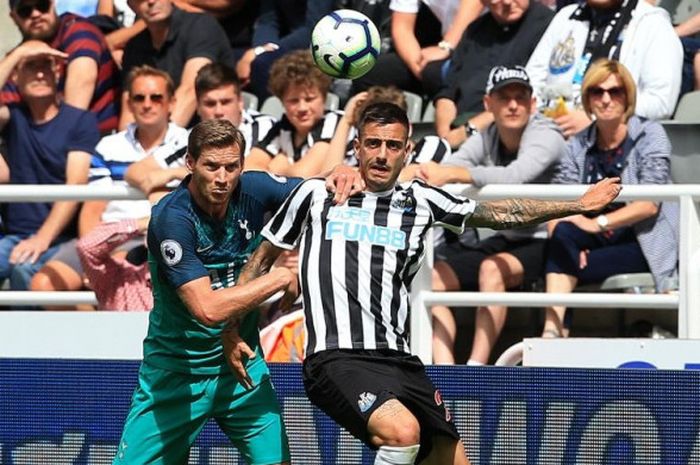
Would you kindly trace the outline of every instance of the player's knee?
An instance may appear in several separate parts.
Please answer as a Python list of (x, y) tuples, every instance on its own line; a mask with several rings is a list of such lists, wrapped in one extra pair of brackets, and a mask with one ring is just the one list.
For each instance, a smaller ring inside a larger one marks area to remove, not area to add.
[(413, 465), (418, 454), (420, 445), (418, 444), (407, 446), (381, 446), (377, 452), (375, 459), (374, 465)]
[(410, 446), (420, 443), (420, 426), (417, 420), (414, 416), (410, 415), (403, 415), (399, 418), (395, 418), (394, 421), (388, 422), (377, 435), (376, 445), (384, 445), (397, 447)]

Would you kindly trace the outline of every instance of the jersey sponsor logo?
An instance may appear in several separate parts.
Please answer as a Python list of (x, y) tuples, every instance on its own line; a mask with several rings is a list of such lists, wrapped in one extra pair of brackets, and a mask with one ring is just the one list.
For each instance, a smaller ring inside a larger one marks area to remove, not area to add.
[(366, 223), (371, 223), (372, 210), (355, 207), (348, 207), (340, 206), (338, 207), (331, 207), (328, 212), (328, 219), (333, 220), (350, 221)]
[(162, 257), (166, 264), (173, 266), (180, 262), (183, 254), (182, 246), (178, 242), (174, 240), (163, 240), (160, 245), (160, 249)]
[(358, 404), (361, 412), (364, 413), (370, 409), (376, 400), (376, 395), (372, 393), (368, 392), (364, 392), (359, 395)]
[(358, 242), (367, 242), (376, 245), (398, 249), (404, 249), (406, 242), (406, 233), (398, 229), (381, 226), (342, 221), (328, 221), (326, 228), (325, 240), (332, 240), (335, 238), (341, 238), (347, 241)]

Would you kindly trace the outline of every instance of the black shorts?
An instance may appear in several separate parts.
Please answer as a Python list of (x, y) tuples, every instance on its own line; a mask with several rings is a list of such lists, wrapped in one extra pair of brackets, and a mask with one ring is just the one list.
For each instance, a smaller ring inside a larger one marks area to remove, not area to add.
[(477, 291), (479, 284), (479, 269), (482, 261), (488, 257), (503, 252), (511, 254), (522, 264), (524, 272), (522, 284), (526, 285), (536, 282), (544, 276), (544, 268), (547, 240), (543, 239), (533, 239), (511, 240), (502, 235), (498, 234), (486, 239), (471, 247), (460, 244), (451, 244), (449, 252), (443, 251), (444, 260), (452, 269), (460, 282), (460, 291)]
[(370, 415), (381, 405), (389, 399), (397, 398), (417, 419), (421, 428), (420, 448), (417, 463), (429, 454), (432, 447), (432, 438), (437, 435), (459, 439), (459, 435), (437, 389), (426, 375), (424, 366), (418, 357), (392, 350), (327, 350), (313, 354), (303, 362), (303, 381), (309, 400), (340, 425), (371, 448), (376, 449), (369, 441), (367, 426)]

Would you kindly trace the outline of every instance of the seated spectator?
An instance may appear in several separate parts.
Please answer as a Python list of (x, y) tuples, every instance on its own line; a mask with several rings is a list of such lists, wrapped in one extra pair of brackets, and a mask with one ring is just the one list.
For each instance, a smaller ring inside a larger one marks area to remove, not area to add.
[[(152, 308), (153, 302), (146, 248), (144, 241), (148, 226), (149, 217), (125, 220), (115, 222), (103, 223), (78, 241), (77, 252), (89, 283), (96, 295), (99, 309), (118, 311), (147, 311)], [(122, 245), (138, 240), (142, 244), (131, 248), (125, 256), (113, 253)]]
[(285, 55), (274, 63), (270, 72), (269, 88), (273, 95), (280, 99), (284, 108), (283, 116), (251, 151), (245, 161), (245, 170), (265, 170), (280, 175), (311, 176), (319, 174), (318, 170), (312, 169), (303, 172), (294, 172), (293, 164), (303, 157), (310, 156), (317, 152), (321, 152), (321, 158), (325, 157), (342, 112), (325, 112), (325, 99), (331, 83), (331, 78), (316, 67), (308, 50), (298, 50)]
[[(590, 118), (582, 108), (581, 84), (586, 71), (591, 64), (601, 58), (618, 60), (629, 69), (637, 85), (637, 98), (636, 115), (652, 119), (667, 119), (673, 114), (680, 90), (683, 53), (680, 41), (673, 29), (667, 11), (642, 0), (587, 0), (586, 3), (570, 5), (559, 11), (553, 19), (527, 64), (527, 69), (540, 103), (554, 112), (555, 120), (562, 129), (566, 137), (570, 137), (590, 125)], [(556, 111), (557, 106), (563, 106), (563, 111)]]
[(482, 6), (479, 0), (391, 0), (390, 7), (392, 11), (391, 30), (394, 52), (382, 53), (373, 69), (365, 75), (353, 81), (352, 94), (357, 93), (375, 85), (394, 85), (401, 89), (421, 95), (426, 94), (433, 96), (441, 86), (447, 62), (466, 28), (481, 12)]
[(695, 37), (700, 31), (700, 13), (697, 13), (675, 27), (675, 31), (680, 38), (683, 48), (684, 56), (682, 78), (682, 82), (680, 94), (681, 96), (685, 93), (700, 89), (700, 53), (700, 38)]
[(514, 0), (506, 2), (498, 0), (482, 0), (484, 7), (489, 8), (486, 13), (471, 23), (457, 45), (451, 59), (451, 63), (443, 86), (435, 97), (435, 128), (438, 135), (447, 139), (452, 147), (457, 147), (471, 134), (486, 127), (492, 123), (491, 113), (483, 109), (484, 83), (493, 67), (499, 65), (508, 66), (525, 65), (555, 13), (537, 2), (528, 0)]
[[(135, 120), (126, 130), (103, 138), (97, 145), (93, 158), (90, 185), (124, 185), (124, 172), (129, 165), (151, 155), (162, 153), (168, 154), (187, 145), (187, 131), (169, 122), (169, 115), (174, 105), (174, 84), (165, 72), (146, 66), (132, 68), (127, 79), (128, 104)], [(81, 265), (76, 248), (76, 239), (62, 244), (59, 250), (41, 269), (33, 278), (31, 285), (32, 290), (55, 291), (82, 289), (87, 271)], [(146, 200), (113, 200), (111, 201), (86, 201), (81, 210), (79, 223), (80, 237), (84, 237), (102, 222), (112, 222), (149, 216), (151, 204)], [(114, 251), (122, 257), (132, 249), (143, 245), (143, 239), (125, 243)]]
[[(101, 134), (107, 134), (117, 128), (119, 113), (120, 78), (117, 66), (112, 58), (107, 44), (103, 35), (98, 28), (86, 19), (67, 12), (58, 17), (53, 0), (11, 0), (10, 5), (11, 10), (10, 15), (22, 34), (23, 42), (17, 47), (19, 56), (35, 55), (53, 49), (66, 53), (68, 59), (60, 64), (66, 68), (59, 71), (61, 77), (58, 83), (58, 90), (66, 104), (90, 111), (96, 116)], [(20, 101), (20, 96), (13, 84), (2, 88), (2, 100), (7, 104)]]
[[(99, 139), (96, 117), (91, 113), (74, 107), (60, 100), (57, 91), (58, 80), (56, 60), (67, 55), (47, 47), (43, 53), (32, 55), (19, 46), (0, 61), (0, 87), (12, 75), (23, 104), (0, 102), (0, 127), (7, 145), (6, 161), (9, 168), (9, 184), (86, 184), (91, 156)], [(44, 203), (30, 203), (10, 202), (3, 206), (3, 225), (6, 233), (0, 240), (0, 280), (10, 279), (10, 287), (14, 290), (27, 290), (32, 276), (57, 252), (59, 244), (75, 236), (75, 216), (80, 203), (75, 201), (57, 201)]]
[(113, 59), (121, 67), (123, 56), (124, 48), (129, 40), (145, 29), (145, 22), (141, 19), (137, 20), (133, 11), (127, 4), (126, 0), (98, 0), (97, 16), (89, 19), (100, 24), (106, 24), (110, 30), (104, 32), (106, 41), (112, 54)]
[(262, 101), (270, 95), (267, 84), (269, 80), (271, 66), (277, 59), (290, 52), (296, 50), (308, 49), (310, 45), (311, 33), (314, 26), (322, 17), (334, 10), (335, 0), (261, 0), (259, 16), (255, 22), (252, 40), (252, 47), (248, 49), (238, 61), (236, 65), (236, 71), (243, 86), (256, 95)]
[[(566, 149), (562, 134), (552, 121), (537, 113), (529, 77), (522, 66), (509, 67), (493, 67), (489, 76), (483, 101), (485, 109), (492, 114), (494, 121), (486, 130), (471, 137), (442, 166), (432, 163), (422, 165), (416, 174), (428, 182), (439, 186), (449, 183), (469, 183), (478, 186), (494, 183), (549, 183), (556, 164)], [(501, 292), (537, 281), (543, 274), (546, 240), (545, 227), (538, 226), (533, 228), (501, 231), (471, 247), (458, 243), (448, 244), (439, 252), (446, 259), (436, 261), (433, 268), (433, 289), (437, 291), (468, 291)], [(468, 364), (486, 364), (507, 317), (507, 307), (492, 305), (477, 308), (474, 340)], [(435, 363), (454, 363), (454, 344), (456, 333), (456, 324), (450, 309), (444, 306), (434, 306), (432, 310), (434, 326), (433, 354)]]
[[(598, 283), (615, 274), (624, 273), (652, 272), (657, 291), (662, 292), (674, 287), (678, 260), (679, 210), (676, 202), (631, 201), (612, 204), (598, 215), (591, 217), (579, 215), (548, 223), (550, 237), (546, 265), (546, 291), (554, 293), (571, 292), (578, 284)], [(582, 100), (586, 113), (596, 121), (569, 141), (567, 152), (553, 181), (560, 184), (592, 184), (606, 177), (620, 177), (622, 184), (670, 184), (670, 143), (661, 125), (656, 122), (642, 119), (634, 115), (638, 93), (631, 73), (620, 62), (604, 59), (593, 64), (585, 75), (582, 85)], [(568, 336), (568, 329), (564, 327), (565, 307), (554, 306), (547, 308), (543, 337)]]
[[(172, 0), (128, 0), (129, 5), (146, 24), (146, 29), (128, 41), (124, 50), (123, 65), (123, 74), (127, 75), (134, 66), (148, 65), (166, 72), (172, 77), (175, 85), (175, 104), (171, 116), (173, 122), (182, 127), (187, 127), (195, 112), (196, 104), (194, 84), (197, 73), (202, 66), (216, 61), (232, 65), (234, 61), (233, 55), (224, 31), (215, 19), (207, 14), (186, 12), (173, 5)], [(133, 118), (127, 105), (123, 106), (120, 127), (125, 127)], [(125, 93), (121, 100), (127, 99)]]
[[(250, 147), (259, 142), (268, 132), (276, 120), (272, 117), (253, 110), (245, 110), (239, 82), (232, 68), (219, 63), (209, 63), (200, 69), (195, 80), (195, 91), (197, 102), (197, 114), (202, 121), (214, 119), (227, 119), (242, 132), (246, 143), (244, 156), (250, 152)], [(188, 172), (185, 166), (186, 145), (177, 150), (170, 152), (164, 150), (145, 157), (139, 161), (132, 164), (126, 170), (125, 179), (129, 184), (141, 190), (148, 195), (153, 203), (178, 182), (186, 176)]]

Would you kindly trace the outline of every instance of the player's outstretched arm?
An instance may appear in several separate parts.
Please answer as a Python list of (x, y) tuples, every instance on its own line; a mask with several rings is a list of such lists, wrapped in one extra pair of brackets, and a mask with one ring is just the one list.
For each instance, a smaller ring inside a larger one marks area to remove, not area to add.
[(214, 326), (225, 322), (231, 318), (238, 318), (257, 306), (276, 293), (285, 290), (296, 281), (296, 276), (286, 268), (278, 268), (256, 279), (250, 280), (244, 284), (240, 283), (232, 287), (215, 291), (211, 289), (210, 277), (206, 276), (187, 282), (178, 288), (178, 294), (193, 316), (201, 323), (208, 326)]
[(494, 229), (506, 229), (530, 226), (553, 219), (578, 214), (593, 213), (599, 211), (615, 199), (621, 190), (620, 179), (616, 177), (604, 179), (593, 185), (578, 199), (574, 201), (550, 201), (527, 199), (508, 199), (496, 201), (479, 202), (472, 215), (467, 221), (467, 225), (477, 227), (486, 227)]

